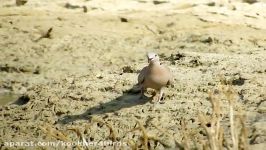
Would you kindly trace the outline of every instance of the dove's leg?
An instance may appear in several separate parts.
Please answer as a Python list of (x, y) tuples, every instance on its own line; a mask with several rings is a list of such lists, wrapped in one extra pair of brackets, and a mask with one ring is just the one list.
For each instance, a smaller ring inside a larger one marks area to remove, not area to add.
[(141, 91), (141, 98), (143, 98), (144, 94), (144, 88), (142, 86)]
[(162, 87), (159, 91), (158, 102), (159, 103), (160, 103), (163, 95), (163, 89)]
[(141, 86), (141, 98), (144, 98), (145, 95), (144, 94), (146, 90), (146, 89), (142, 84)]
[(158, 94), (160, 95), (156, 94), (158, 95), (157, 98), (158, 96), (158, 101), (154, 103), (153, 112), (155, 110), (158, 103), (163, 103), (161, 101), (163, 94), (163, 88), (160, 89), (155, 91), (160, 93)]

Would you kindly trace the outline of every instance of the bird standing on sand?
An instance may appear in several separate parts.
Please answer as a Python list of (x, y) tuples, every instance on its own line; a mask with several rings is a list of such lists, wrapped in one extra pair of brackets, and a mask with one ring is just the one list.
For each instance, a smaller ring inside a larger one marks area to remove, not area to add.
[(155, 53), (153, 52), (149, 52), (147, 55), (149, 65), (145, 67), (141, 70), (139, 75), (138, 78), (138, 84), (136, 85), (139, 85), (141, 89), (141, 97), (143, 97), (145, 92), (147, 88), (150, 88), (156, 90), (156, 95), (159, 91), (158, 102), (160, 102), (163, 95), (163, 88), (169, 85), (173, 84), (173, 76), (169, 69), (165, 66), (161, 64), (159, 60), (159, 56)]

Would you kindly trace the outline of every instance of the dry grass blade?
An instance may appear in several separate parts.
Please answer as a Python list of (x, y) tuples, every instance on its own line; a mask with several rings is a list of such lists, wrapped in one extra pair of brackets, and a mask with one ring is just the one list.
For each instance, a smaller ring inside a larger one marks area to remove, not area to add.
[(100, 119), (94, 118), (91, 119), (93, 120), (91, 121), (96, 122), (106, 125), (106, 126), (109, 130), (110, 131), (110, 135), (109, 136), (110, 138), (114, 143), (117, 139), (117, 135), (114, 129), (110, 123), (109, 125), (109, 123), (104, 121)]
[(83, 137), (81, 133), (79, 128), (71, 127), (72, 128), (68, 128), (67, 130), (74, 131), (81, 140)]
[(187, 149), (185, 150), (189, 149), (188, 134), (186, 129), (187, 127), (187, 125), (184, 119), (182, 119), (181, 122), (181, 126), (182, 132), (184, 139), (183, 138), (184, 143), (183, 141), (184, 145), (184, 149)]
[(89, 133), (89, 130), (91, 130), (92, 123), (87, 124), (85, 126), (84, 133)]
[(150, 140), (154, 140), (152, 141), (158, 142), (164, 146), (164, 147), (169, 148), (171, 147), (168, 143), (155, 136), (149, 136), (148, 139)]
[[(170, 145), (164, 141), (158, 138), (159, 137), (152, 136), (148, 136), (149, 139), (154, 141), (157, 142), (161, 143), (164, 147), (169, 148), (172, 146)], [(177, 145), (180, 145), (177, 141), (174, 137), (174, 136), (170, 134), (165, 130), (152, 123), (153, 126), (162, 133), (173, 139), (174, 139), (175, 143), (178, 143)]]
[[(54, 137), (55, 138), (58, 140), (66, 142), (71, 142), (71, 141), (64, 133), (53, 128), (47, 125), (44, 125), (47, 127), (44, 127), (40, 126), (40, 129), (45, 133), (50, 136)], [(82, 149), (78, 144), (77, 147), (79, 150), (83, 150)], [(72, 129), (76, 132), (77, 132), (79, 131)], [(80, 133), (79, 133), (80, 135), (82, 134)]]
[(218, 140), (219, 144), (218, 142), (219, 146), (218, 144), (219, 148), (219, 149), (223, 149), (224, 141), (224, 132), (223, 128), (220, 128)]
[[(216, 96), (215, 96), (213, 92), (209, 92), (209, 99), (211, 103), (212, 107), (212, 113), (209, 120), (207, 117), (209, 117), (203, 114), (199, 114), (199, 119), (201, 123), (201, 125), (204, 129), (206, 132), (208, 140), (207, 143), (208, 143), (209, 149), (224, 149), (224, 148), (236, 150), (239, 149), (247, 149), (248, 146), (247, 141), (247, 133), (244, 119), (240, 117), (241, 130), (239, 135), (238, 136), (238, 131), (236, 127), (238, 122), (236, 122), (235, 114), (234, 109), (236, 101), (235, 97), (236, 93), (232, 86), (228, 85), (223, 85), (220, 89), (225, 96), (228, 102), (229, 106), (229, 117), (230, 131), (232, 143), (232, 146), (229, 145), (224, 137), (224, 130), (221, 126), (221, 122), (223, 114), (221, 112), (221, 108), (220, 103)], [(210, 120), (210, 123), (207, 121)]]
[(131, 130), (131, 132), (134, 131), (138, 130), (141, 131), (142, 135), (141, 145), (145, 147), (142, 149), (146, 150), (149, 150), (148, 145), (148, 144), (149, 137), (146, 130), (144, 126), (140, 121), (136, 119), (136, 121), (139, 127), (137, 127)]
[[(77, 128), (71, 127), (73, 128), (69, 128), (66, 130), (74, 131), (80, 139), (81, 140), (84, 142), (86, 142), (86, 141), (83, 136), (82, 133), (81, 133), (79, 128)], [(82, 148), (78, 145), (77, 144), (77, 148), (81, 150)]]
[(224, 91), (223, 91), (229, 103), (229, 116), (230, 122), (231, 136), (233, 144), (233, 149), (236, 150), (238, 147), (238, 142), (236, 136), (237, 136), (236, 133), (235, 129), (234, 116), (234, 108), (235, 100), (234, 95), (235, 97), (235, 92), (231, 86), (228, 86), (224, 88), (223, 87)]
[(139, 130), (141, 130), (140, 127), (136, 127), (138, 128), (134, 128), (127, 132), (130, 133), (128, 132), (133, 132)]
[(242, 150), (247, 150), (248, 148), (248, 143), (247, 138), (248, 140), (247, 136), (248, 138), (248, 131), (245, 125), (245, 118), (242, 116), (239, 117), (240, 121), (241, 127), (239, 138), (239, 146), (238, 148)]
[(142, 139), (143, 137), (142, 142), (143, 147), (144, 145), (144, 150), (148, 150), (148, 137), (147, 132), (142, 123), (138, 120), (136, 120), (139, 126), (140, 130), (142, 133)]
[(214, 130), (212, 124), (210, 128), (209, 129), (206, 125), (208, 124), (207, 119), (207, 118), (204, 114), (200, 113), (199, 115), (199, 119), (201, 123), (201, 125), (204, 129), (207, 135), (208, 141), (208, 142), (210, 149), (215, 150), (219, 149), (217, 147), (217, 143), (218, 143), (215, 139), (217, 138), (215, 138), (216, 136), (214, 132), (213, 132)]
[(137, 144), (132, 140), (128, 140), (127, 142), (131, 149), (133, 150), (137, 150), (138, 148), (137, 149)]
[[(134, 128), (128, 132), (126, 133), (132, 132), (137, 130), (141, 131), (142, 135), (141, 145), (142, 145), (144, 150), (148, 150), (149, 148), (148, 144), (149, 140), (151, 140), (155, 142), (159, 142), (161, 144), (165, 147), (169, 148), (172, 146), (168, 144), (170, 143), (168, 143), (159, 138), (155, 136), (152, 136), (148, 135), (148, 134), (144, 126), (140, 121), (136, 119), (136, 120), (138, 127)], [(160, 131), (168, 136), (173, 138), (175, 141), (177, 145), (180, 149), (183, 149), (183, 147), (175, 140), (173, 136), (168, 133), (164, 130), (153, 124), (152, 125)], [(131, 140), (130, 142), (128, 142), (130, 146), (135, 148), (137, 147), (137, 143), (136, 145), (135, 141), (133, 145)]]
[(235, 131), (234, 120), (234, 114), (233, 105), (230, 104), (229, 116), (230, 120), (230, 124), (231, 134), (233, 145), (233, 149), (236, 149), (237, 148), (237, 144)]
[[(208, 142), (209, 148), (213, 150), (220, 149), (223, 147), (223, 129), (221, 129), (220, 124), (222, 117), (220, 102), (219, 101), (214, 94), (215, 93), (210, 91), (209, 94), (209, 100), (212, 106), (212, 112), (210, 120), (210, 122), (207, 121), (207, 116), (201, 113), (199, 115), (199, 119), (201, 123), (201, 125), (204, 129), (206, 133), (208, 138)], [(207, 127), (207, 124), (209, 124), (209, 127)]]
[(42, 130), (42, 131), (48, 135), (53, 137), (57, 139), (58, 140), (64, 141), (65, 142), (69, 142), (70, 140), (67, 136), (60, 131), (57, 130), (47, 125), (43, 126), (38, 127)]
[(221, 113), (220, 103), (218, 99), (215, 97), (213, 92), (209, 92), (209, 98), (211, 99), (209, 99), (212, 105), (212, 111), (211, 126), (216, 126), (214, 127), (213, 128), (216, 140), (218, 140), (219, 136), (220, 129)]

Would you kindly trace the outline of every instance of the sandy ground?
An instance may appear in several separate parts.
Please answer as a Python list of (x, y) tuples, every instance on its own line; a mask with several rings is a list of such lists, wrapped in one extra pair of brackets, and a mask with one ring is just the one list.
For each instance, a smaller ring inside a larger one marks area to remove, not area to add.
[[(237, 110), (242, 109), (246, 117), (246, 125), (248, 129), (248, 139), (251, 147), (262, 150), (266, 143), (266, 16), (266, 4), (262, 1), (252, 4), (235, 1), (228, 3), (221, 1), (215, 4), (209, 1), (161, 1), (137, 0), (124, 1), (120, 0), (87, 1), (31, 0), (23, 6), (18, 7), (14, 5), (14, 1), (1, 0), (0, 7), (0, 91), (1, 111), (0, 122), (0, 142), (14, 141), (50, 141), (63, 140), (51, 136), (51, 132), (61, 131), (68, 136), (70, 141), (78, 141), (79, 137), (72, 131), (67, 129), (71, 128), (80, 131), (84, 137), (92, 141), (114, 140), (125, 142), (129, 140), (138, 141), (141, 135), (138, 131), (130, 132), (136, 126), (136, 119), (140, 120), (144, 125), (148, 133), (161, 139), (166, 144), (150, 143), (151, 149), (176, 148), (175, 140), (182, 142), (183, 137), (180, 122), (183, 118), (188, 124), (187, 129), (196, 141), (207, 138), (199, 124), (198, 117), (199, 112), (209, 114), (211, 110), (211, 104), (207, 99), (209, 90), (218, 89), (221, 82), (231, 83), (236, 91)], [(164, 104), (156, 105), (150, 101), (150, 92), (145, 99), (140, 99), (138, 93), (131, 93), (130, 90), (137, 81), (137, 76), (140, 69), (147, 65), (145, 54), (150, 51), (155, 51), (160, 55), (162, 62), (170, 68), (175, 78), (174, 87), (168, 88), (165, 92)], [(228, 112), (228, 101), (221, 99), (224, 113)], [(13, 99), (18, 96), (18, 101), (6, 104), (7, 99)], [(228, 116), (225, 115), (223, 126), (228, 126)], [(39, 146), (38, 149), (60, 149), (57, 147), (43, 147)], [(109, 129), (114, 129), (115, 137), (110, 136)], [(1, 144), (1, 149), (11, 149), (7, 145)], [(52, 32), (46, 34), (50, 28)], [(100, 147), (91, 147), (97, 149)]]

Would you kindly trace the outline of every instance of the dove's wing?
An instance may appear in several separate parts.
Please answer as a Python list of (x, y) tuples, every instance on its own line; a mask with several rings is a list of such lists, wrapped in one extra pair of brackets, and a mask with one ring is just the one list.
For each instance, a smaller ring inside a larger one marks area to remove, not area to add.
[(144, 82), (145, 78), (146, 74), (147, 76), (148, 66), (144, 67), (140, 72), (138, 78), (138, 84), (142, 84)]

